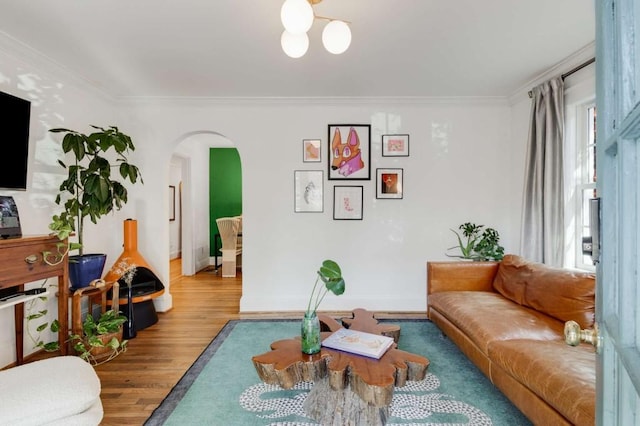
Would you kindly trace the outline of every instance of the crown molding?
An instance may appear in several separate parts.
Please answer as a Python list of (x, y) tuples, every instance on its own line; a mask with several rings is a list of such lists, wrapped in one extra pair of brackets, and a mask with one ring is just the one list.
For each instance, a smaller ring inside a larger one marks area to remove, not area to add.
[(51, 79), (60, 83), (64, 82), (90, 92), (108, 101), (114, 102), (116, 99), (98, 86), (97, 84), (78, 74), (37, 50), (5, 33), (0, 30), (0, 52), (3, 53), (24, 65), (26, 69), (30, 69), (34, 67), (43, 72)]
[(493, 105), (504, 106), (508, 105), (506, 97), (377, 97), (155, 97), (119, 97), (118, 100), (128, 104), (137, 105), (149, 104), (162, 105), (174, 104), (187, 105), (201, 105), (205, 104), (212, 105), (394, 105), (398, 106), (409, 105), (466, 105)]

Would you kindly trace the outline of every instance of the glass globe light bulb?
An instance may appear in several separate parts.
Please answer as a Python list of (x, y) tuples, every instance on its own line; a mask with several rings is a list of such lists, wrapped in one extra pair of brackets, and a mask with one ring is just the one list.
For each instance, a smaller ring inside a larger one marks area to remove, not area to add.
[(347, 50), (351, 42), (351, 32), (349, 26), (345, 22), (338, 20), (332, 20), (325, 27), (322, 34), (322, 42), (327, 51), (333, 54), (340, 54)]
[(282, 34), (281, 39), (281, 45), (283, 50), (289, 57), (294, 58), (298, 58), (303, 56), (307, 52), (309, 45), (309, 39), (306, 33), (292, 34), (285, 30)]
[(292, 34), (306, 33), (312, 26), (314, 18), (314, 13), (311, 4), (306, 0), (286, 0), (283, 4), (281, 10), (281, 20), (285, 30)]

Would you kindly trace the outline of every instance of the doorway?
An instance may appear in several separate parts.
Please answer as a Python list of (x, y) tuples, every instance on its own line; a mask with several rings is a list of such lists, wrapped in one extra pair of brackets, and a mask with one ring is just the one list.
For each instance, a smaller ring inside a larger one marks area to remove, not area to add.
[[(211, 243), (215, 230), (211, 225), (210, 208), (210, 181), (209, 177), (210, 161), (210, 150), (216, 148), (236, 148), (233, 142), (221, 134), (211, 131), (199, 131), (188, 133), (179, 138), (170, 161), (169, 186), (175, 186), (176, 202), (176, 215), (174, 221), (169, 220), (170, 226), (170, 259), (180, 255), (182, 268), (182, 275), (190, 276), (212, 264), (213, 254)], [(173, 205), (170, 200), (169, 208)]]

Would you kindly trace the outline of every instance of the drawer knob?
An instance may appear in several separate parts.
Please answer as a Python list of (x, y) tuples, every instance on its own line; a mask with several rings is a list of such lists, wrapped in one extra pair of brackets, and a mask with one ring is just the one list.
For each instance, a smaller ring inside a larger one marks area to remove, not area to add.
[(38, 256), (34, 254), (33, 254), (31, 255), (30, 255), (25, 258), (25, 262), (28, 264), (35, 264), (38, 260)]

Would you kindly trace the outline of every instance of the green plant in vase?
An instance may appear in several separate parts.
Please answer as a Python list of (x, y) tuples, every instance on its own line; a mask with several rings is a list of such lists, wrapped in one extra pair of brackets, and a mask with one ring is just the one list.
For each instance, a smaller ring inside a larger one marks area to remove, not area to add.
[[(325, 260), (318, 271), (315, 283), (311, 293), (308, 305), (303, 318), (301, 330), (301, 338), (302, 352), (309, 354), (313, 354), (320, 351), (320, 326), (316, 311), (329, 291), (338, 296), (344, 293), (345, 289), (345, 280), (343, 279), (341, 269), (335, 261), (331, 260)], [(318, 285), (321, 281), (324, 285)]]
[[(55, 202), (63, 207), (63, 211), (53, 216), (49, 228), (57, 235), (61, 242), (55, 251), (43, 253), (46, 263), (62, 262), (69, 250), (78, 250), (78, 255), (70, 257), (70, 275), (74, 288), (85, 287), (91, 280), (100, 278), (106, 257), (104, 254), (84, 254), (84, 219), (88, 218), (95, 224), (105, 215), (121, 209), (128, 201), (127, 183), (134, 184), (139, 181), (143, 183), (139, 168), (130, 162), (128, 157), (135, 149), (131, 137), (123, 133), (115, 126), (104, 127), (90, 126), (96, 130), (89, 134), (85, 134), (72, 130), (62, 128), (50, 129), (51, 133), (63, 133), (62, 149), (65, 154), (72, 153), (74, 159), (68, 164), (58, 159), (59, 164), (66, 171), (67, 177), (60, 185)], [(77, 242), (65, 244), (73, 232), (77, 238)]]

